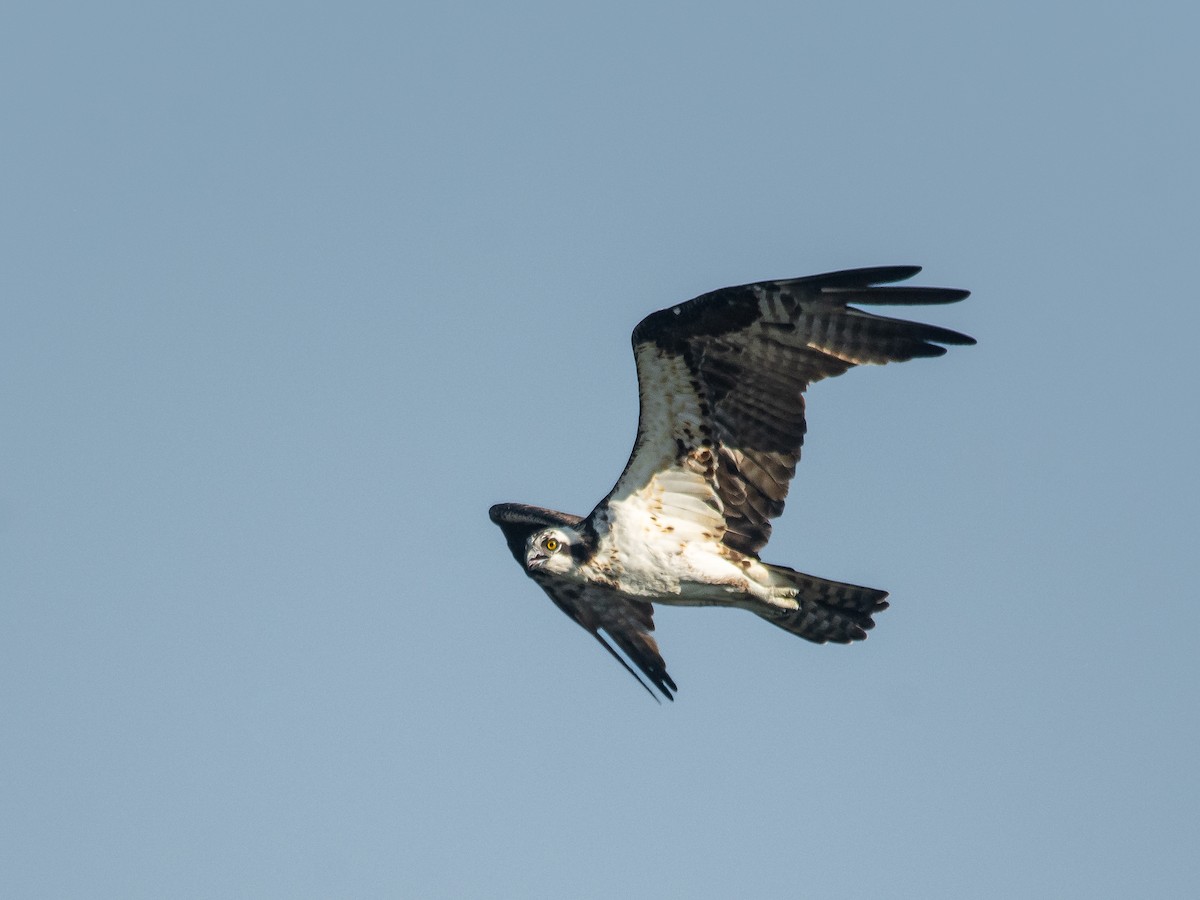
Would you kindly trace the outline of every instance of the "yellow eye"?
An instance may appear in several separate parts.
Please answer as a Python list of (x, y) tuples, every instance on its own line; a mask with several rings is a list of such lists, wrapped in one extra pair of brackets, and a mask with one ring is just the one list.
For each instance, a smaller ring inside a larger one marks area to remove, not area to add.
[(550, 552), (556, 552), (560, 546), (560, 542), (556, 539), (551, 537), (546, 540), (544, 544), (545, 548)]

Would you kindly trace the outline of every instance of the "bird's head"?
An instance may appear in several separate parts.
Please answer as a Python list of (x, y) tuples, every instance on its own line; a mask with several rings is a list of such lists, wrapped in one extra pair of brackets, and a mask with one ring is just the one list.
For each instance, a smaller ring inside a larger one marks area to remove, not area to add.
[(534, 532), (527, 540), (525, 551), (525, 566), (528, 572), (540, 571), (557, 575), (565, 575), (572, 571), (577, 564), (572, 549), (581, 546), (581, 535), (573, 529), (566, 527), (557, 527)]

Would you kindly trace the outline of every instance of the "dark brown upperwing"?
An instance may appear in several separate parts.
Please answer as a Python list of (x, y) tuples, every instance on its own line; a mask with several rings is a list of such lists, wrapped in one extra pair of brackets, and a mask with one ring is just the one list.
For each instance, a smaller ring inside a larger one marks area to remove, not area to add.
[(659, 698), (624, 659), (606, 642), (600, 632), (602, 628), (634, 664), (669, 701), (678, 688), (668, 673), (656, 642), (650, 633), (654, 630), (652, 605), (648, 602), (627, 597), (608, 589), (581, 584), (547, 575), (535, 573), (531, 576), (561, 610), (593, 636), (658, 703)]

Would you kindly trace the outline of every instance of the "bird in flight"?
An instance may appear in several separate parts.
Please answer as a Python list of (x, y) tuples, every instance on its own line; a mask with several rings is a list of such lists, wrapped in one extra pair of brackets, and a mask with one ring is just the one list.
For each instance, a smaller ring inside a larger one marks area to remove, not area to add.
[(632, 332), (640, 401), (637, 437), (625, 469), (608, 495), (585, 517), (524, 504), (498, 503), (488, 511), (518, 563), (564, 613), (589, 632), (657, 700), (657, 695), (600, 632), (604, 632), (667, 700), (677, 691), (653, 636), (653, 604), (738, 607), (808, 641), (847, 643), (865, 638), (874, 614), (887, 608), (886, 591), (828, 580), (762, 561), (758, 555), (771, 535), (771, 520), (781, 514), (806, 431), (804, 393), (808, 385), (862, 364), (880, 364), (945, 354), (947, 345), (972, 345), (975, 339), (945, 328), (877, 315), (850, 305), (899, 306), (953, 303), (969, 296), (966, 290), (890, 285), (918, 274), (918, 265), (856, 269), (720, 289), (649, 315)]

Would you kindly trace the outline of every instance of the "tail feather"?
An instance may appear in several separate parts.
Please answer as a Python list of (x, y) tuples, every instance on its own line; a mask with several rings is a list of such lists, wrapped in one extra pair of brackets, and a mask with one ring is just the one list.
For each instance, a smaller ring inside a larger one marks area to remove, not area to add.
[(767, 565), (782, 594), (794, 598), (799, 608), (791, 610), (765, 605), (752, 610), (765, 619), (791, 633), (816, 643), (847, 643), (864, 639), (874, 624), (872, 614), (883, 611), (888, 607), (886, 591), (819, 578), (781, 566)]

